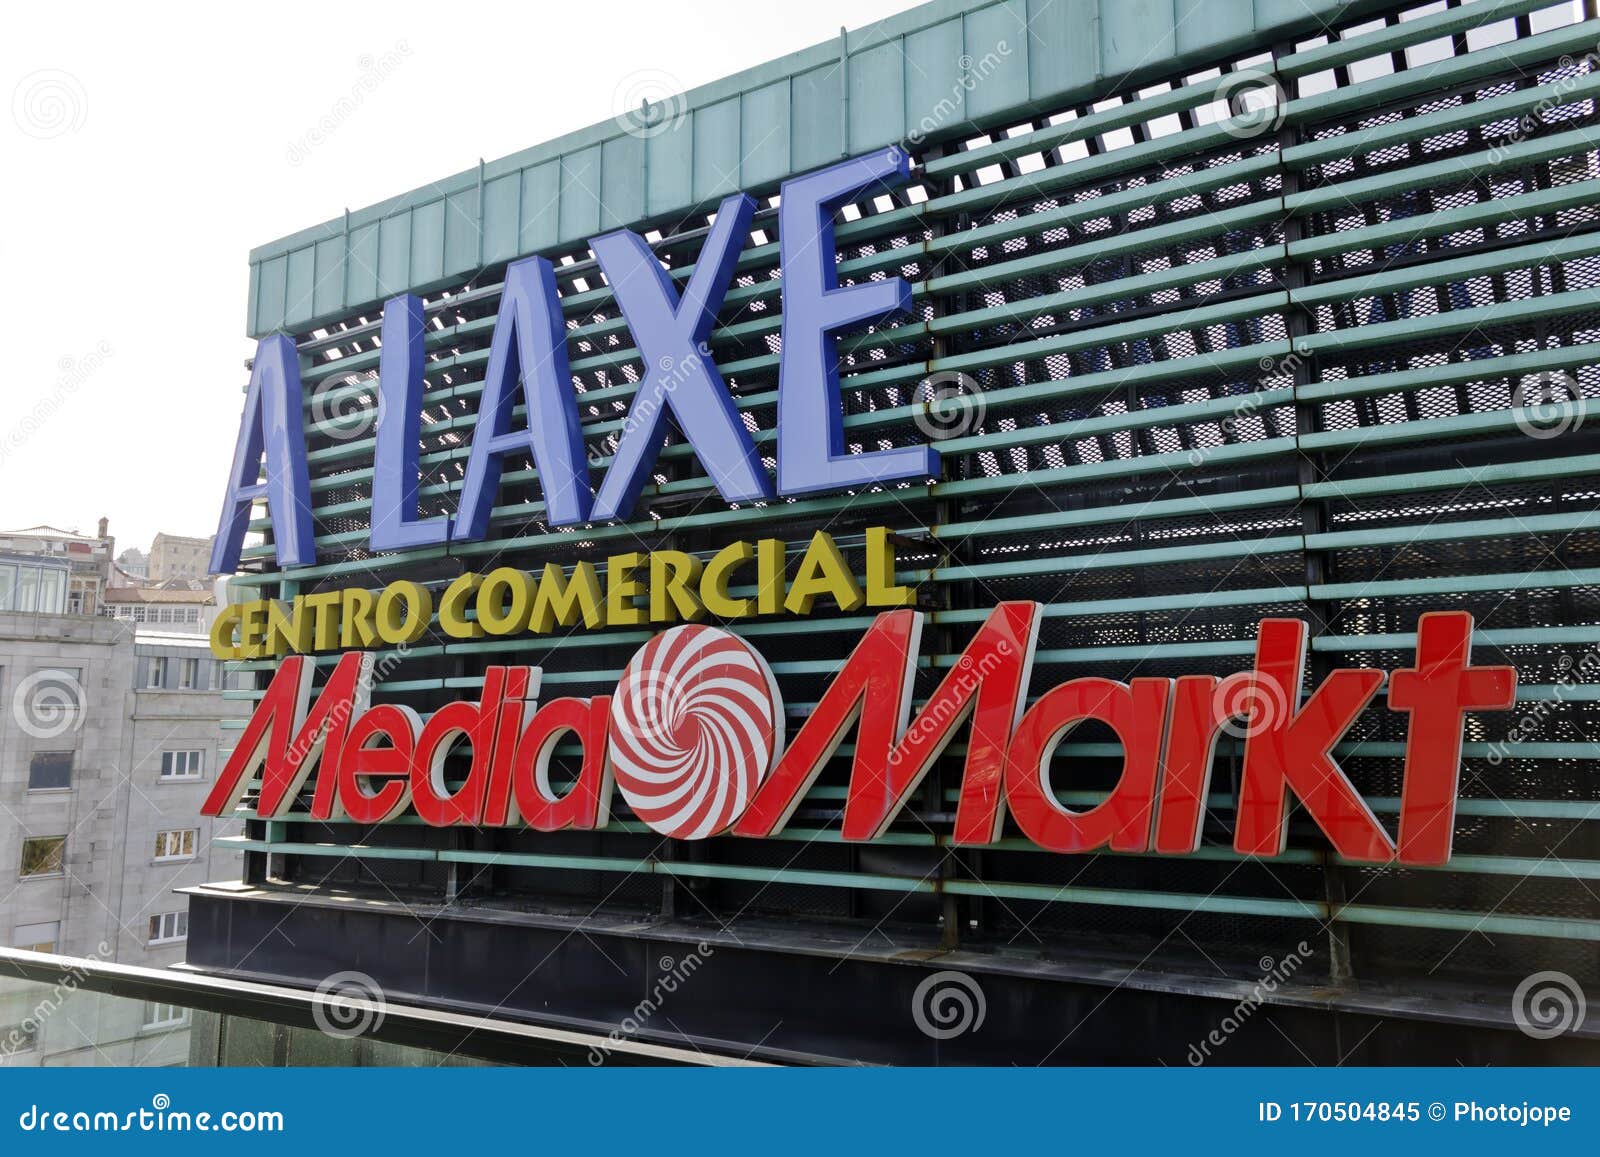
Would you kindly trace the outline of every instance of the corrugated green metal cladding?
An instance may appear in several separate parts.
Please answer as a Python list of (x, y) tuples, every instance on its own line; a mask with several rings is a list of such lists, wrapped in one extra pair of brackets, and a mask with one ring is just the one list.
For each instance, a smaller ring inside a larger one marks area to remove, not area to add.
[(262, 246), (251, 254), (248, 332), (252, 337), (326, 321), (403, 292), (422, 292), (455, 282), (479, 268), (585, 239), (592, 234), (689, 211), (736, 191), (767, 192), (787, 177), (851, 154), (905, 139), (934, 141), (961, 135), (972, 122), (1001, 120), (1104, 95), (1124, 80), (1169, 73), (1176, 63), (1270, 42), (1381, 7), (1380, 3), (1304, 0), (937, 0), (900, 15), (667, 100), (652, 115), (666, 118), (640, 134), (613, 119)]

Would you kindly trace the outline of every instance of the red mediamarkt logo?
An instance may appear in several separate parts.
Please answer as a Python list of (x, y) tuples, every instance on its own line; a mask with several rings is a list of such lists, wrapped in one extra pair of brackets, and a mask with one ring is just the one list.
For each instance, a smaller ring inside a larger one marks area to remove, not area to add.
[[(1011, 601), (995, 608), (914, 719), (910, 702), (924, 616), (906, 609), (877, 617), (787, 746), (781, 695), (766, 661), (743, 639), (708, 625), (682, 625), (654, 637), (630, 660), (614, 695), (538, 701), (539, 667), (490, 667), (479, 702), (450, 702), (425, 720), (405, 705), (370, 704), (371, 654), (344, 654), (313, 703), (311, 660), (285, 658), (202, 809), (208, 815), (230, 814), (260, 771), (259, 816), (282, 816), (316, 771), (311, 813), (316, 819), (378, 824), (411, 807), (426, 824), (591, 830), (607, 825), (614, 785), (645, 824), (672, 838), (767, 837), (783, 827), (853, 726), (857, 734), (842, 829), (846, 840), (869, 841), (882, 834), (963, 724), (969, 729), (954, 829), (956, 845), (982, 845), (998, 839), (1006, 807), (1028, 838), (1046, 850), (1188, 853), (1199, 843), (1216, 742), (1226, 731), (1245, 737), (1234, 845), (1242, 853), (1269, 857), (1283, 852), (1291, 791), (1341, 856), (1356, 861), (1440, 864), (1449, 860), (1465, 713), (1511, 707), (1517, 682), (1514, 668), (1471, 666), (1472, 615), (1462, 612), (1427, 613), (1419, 620), (1415, 666), (1394, 671), (1336, 669), (1302, 702), (1308, 627), (1297, 619), (1267, 619), (1260, 626), (1253, 669), (1227, 677), (1074, 679), (1051, 689), (1024, 711), (1041, 606)], [(1330, 753), (1387, 681), (1387, 707), (1409, 715), (1397, 846)], [(1051, 774), (1051, 755), (1070, 729), (1091, 719), (1111, 727), (1124, 749), (1121, 779), (1102, 802), (1081, 812), (1061, 805)], [(574, 785), (559, 788), (550, 781), (550, 756), (569, 732), (582, 745), (582, 767)], [(465, 782), (452, 786), (443, 776), (448, 755), (463, 741), (472, 749)]]

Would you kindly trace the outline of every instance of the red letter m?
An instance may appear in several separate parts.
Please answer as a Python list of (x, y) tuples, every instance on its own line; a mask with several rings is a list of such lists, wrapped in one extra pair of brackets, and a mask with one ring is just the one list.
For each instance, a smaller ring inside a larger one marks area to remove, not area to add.
[(956, 827), (957, 843), (988, 843), (997, 836), (1001, 818), (1001, 788), (1006, 747), (1021, 711), (1036, 641), (1039, 605), (1030, 601), (1001, 603), (988, 617), (918, 715), (907, 725), (923, 615), (913, 611), (892, 611), (878, 617), (831, 684), (733, 830), (739, 835), (763, 837), (783, 828), (849, 730), (859, 720), (856, 749), (844, 814), (843, 837), (854, 842), (874, 839), (884, 831), (969, 715), (972, 721)]
[(372, 655), (353, 651), (342, 656), (307, 716), (314, 666), (306, 656), (290, 656), (283, 661), (202, 808), (202, 814), (217, 816), (232, 813), (258, 770), (264, 768), (256, 813), (263, 818), (278, 814), (293, 801), (330, 742), (336, 752), (353, 717), (366, 710), (370, 694)]

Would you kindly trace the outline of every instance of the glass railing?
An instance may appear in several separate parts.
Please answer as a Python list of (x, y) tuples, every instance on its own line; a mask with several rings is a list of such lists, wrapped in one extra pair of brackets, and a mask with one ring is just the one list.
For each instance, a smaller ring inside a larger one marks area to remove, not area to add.
[(158, 970), (15, 949), (0, 949), (0, 1067), (432, 1066), (527, 1065), (723, 1065), (743, 1063), (739, 1059), (582, 1032), (399, 1003), (356, 985), (334, 985), (315, 992), (181, 970)]

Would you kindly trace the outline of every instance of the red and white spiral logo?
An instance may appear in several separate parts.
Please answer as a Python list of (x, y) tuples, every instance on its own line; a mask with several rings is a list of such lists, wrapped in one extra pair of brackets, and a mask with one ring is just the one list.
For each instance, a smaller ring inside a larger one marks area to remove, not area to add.
[(624, 670), (611, 706), (609, 756), (616, 785), (637, 817), (655, 831), (678, 839), (702, 839), (723, 831), (741, 815), (783, 748), (784, 722), (781, 695), (768, 664), (750, 645), (730, 633), (709, 626), (683, 625), (656, 636), (638, 651)]

